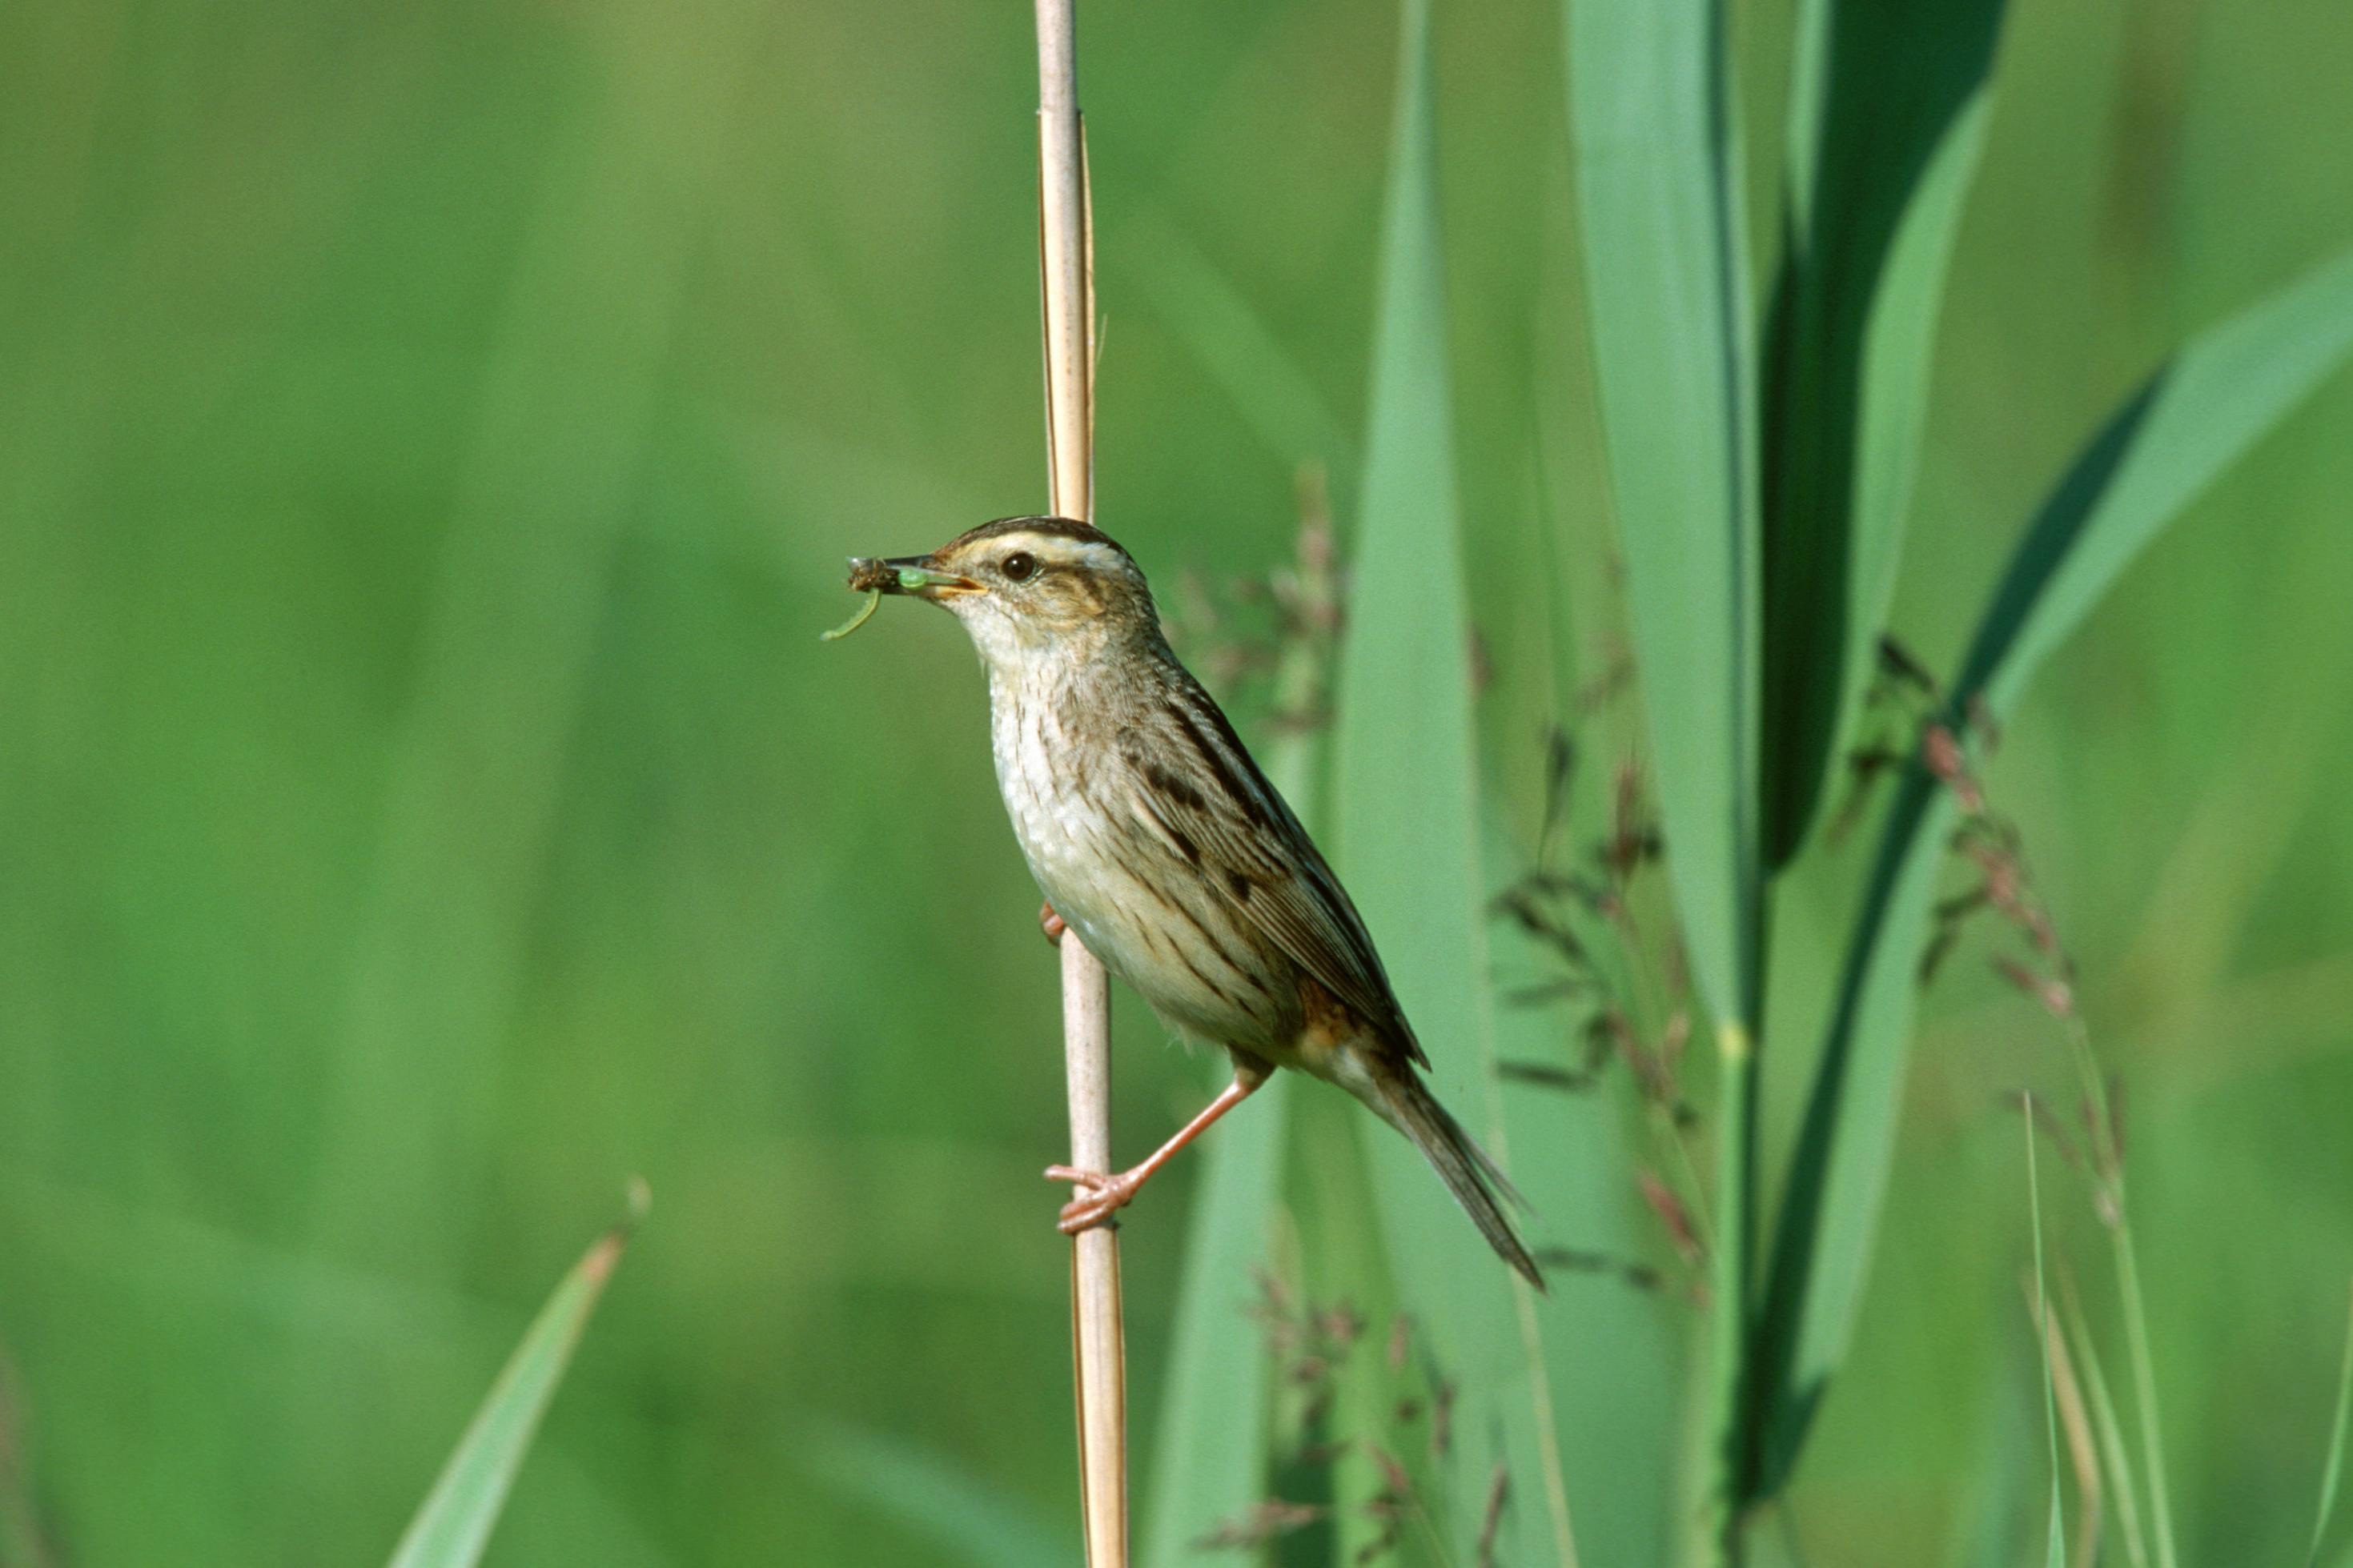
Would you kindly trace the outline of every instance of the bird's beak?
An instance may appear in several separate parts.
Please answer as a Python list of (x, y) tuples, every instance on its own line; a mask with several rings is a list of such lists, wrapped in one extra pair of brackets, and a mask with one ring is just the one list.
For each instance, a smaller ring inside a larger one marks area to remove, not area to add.
[(918, 597), (936, 603), (957, 595), (985, 592), (984, 584), (962, 574), (940, 571), (928, 556), (892, 559), (851, 558), (849, 586), (858, 591), (876, 590), (887, 594)]

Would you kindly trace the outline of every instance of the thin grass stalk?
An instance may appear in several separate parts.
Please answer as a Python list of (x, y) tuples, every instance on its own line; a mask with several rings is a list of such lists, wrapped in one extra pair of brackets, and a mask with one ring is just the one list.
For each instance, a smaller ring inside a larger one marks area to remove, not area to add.
[(1719, 1085), (1715, 1234), (1710, 1254), (1711, 1439), (1715, 1468), (1710, 1487), (1720, 1512), (1715, 1523), (1715, 1561), (1735, 1565), (1745, 1560), (1746, 1497), (1742, 1486), (1750, 1438), (1747, 1415), (1751, 1376), (1749, 1294), (1753, 1258), (1757, 1125), (1754, 1037), (1743, 1024), (1727, 1022), (1718, 1025)]
[(2142, 1463), (2147, 1474), (2155, 1557), (2159, 1568), (2178, 1568), (2179, 1561), (2172, 1526), (2172, 1515), (2157, 1399), (2152, 1350), (2129, 1218), (2121, 1212), (2122, 1193), (2118, 1194), (2120, 1215), (2111, 1231), (2127, 1345), (2134, 1378), (2143, 1453)]
[(2153, 1354), (2126, 1194), (2124, 1158), (2105, 1076), (2100, 1068), (2082, 1016), (2071, 1007), (2063, 1020), (2071, 1057), (2082, 1085), (2097, 1171), (2104, 1173), (2111, 1212), (2105, 1218), (2115, 1257), (2120, 1305), (2134, 1388), (2143, 1465), (2149, 1494), (2151, 1534), (2157, 1568), (2179, 1568), (2155, 1382)]
[(2114, 1498), (2126, 1563), (2133, 1568), (2146, 1568), (2148, 1561), (2142, 1532), (2129, 1453), (2107, 1382), (2070, 1274), (2063, 1268), (2061, 1274), (2061, 1294), (2070, 1342), (2084, 1374), (2110, 1493)]
[(2038, 1333), (2050, 1474), (2049, 1517), (2046, 1560), (2051, 1568), (2061, 1568), (2064, 1562), (2064, 1516), (2060, 1453), (2057, 1404), (2050, 1356), (2051, 1341), (2042, 1333), (2048, 1320), (2049, 1293), (2046, 1286), (2033, 1100), (2030, 1094), (2020, 1098), (2026, 1147), (2026, 1163), (2033, 1257), (2032, 1312)]
[(1709, 110), (1717, 170), (1715, 187), (1725, 288), (1722, 320), (1736, 444), (1730, 514), (1736, 554), (1733, 608), (1743, 624), (1732, 667), (1735, 778), (1734, 869), (1738, 1016), (1717, 1023), (1721, 1069), (1718, 1244), (1713, 1263), (1717, 1483), (1725, 1498), (1724, 1562), (1744, 1563), (1754, 1435), (1754, 1291), (1760, 1131), (1757, 1054), (1762, 1043), (1770, 934), (1761, 856), (1765, 798), (1761, 774), (1763, 533), (1758, 489), (1760, 456), (1752, 309), (1742, 278), (1746, 268), (1740, 195), (1741, 136), (1725, 16), (1718, 13), (1709, 29)]
[(2078, 1568), (2094, 1568), (2103, 1525), (2104, 1498), (2100, 1454), (2089, 1405), (2064, 1334), (2047, 1298), (2038, 1298), (2032, 1278), (2021, 1279), (2026, 1303), (2043, 1339), (2042, 1352), (2049, 1368), (2062, 1432), (2080, 1504), (2071, 1562)]
[[(1050, 485), (1055, 512), (1079, 521), (1091, 519), (1093, 351), (1091, 231), (1082, 132), (1077, 99), (1075, 17), (1072, 0), (1036, 0), (1039, 87), (1041, 282)], [(1101, 1225), (1075, 1237), (1072, 1254), (1073, 1352), (1084, 1534), (1090, 1568), (1126, 1568), (1128, 1553), (1124, 1364), (1116, 1232)], [(1060, 945), (1071, 1165), (1082, 1170), (1111, 1171), (1110, 1131), (1109, 996), (1106, 973), (1072, 931), (1065, 933)]]

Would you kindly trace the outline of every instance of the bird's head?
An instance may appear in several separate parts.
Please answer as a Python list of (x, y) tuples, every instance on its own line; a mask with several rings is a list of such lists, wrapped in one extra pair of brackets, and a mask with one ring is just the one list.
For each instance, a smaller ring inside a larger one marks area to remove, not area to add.
[(956, 615), (987, 663), (1008, 669), (1034, 665), (1042, 659), (1082, 657), (1136, 637), (1159, 637), (1158, 616), (1144, 576), (1123, 546), (1089, 524), (1056, 517), (1018, 517), (984, 523), (923, 557), (853, 561), (849, 585), (925, 599)]

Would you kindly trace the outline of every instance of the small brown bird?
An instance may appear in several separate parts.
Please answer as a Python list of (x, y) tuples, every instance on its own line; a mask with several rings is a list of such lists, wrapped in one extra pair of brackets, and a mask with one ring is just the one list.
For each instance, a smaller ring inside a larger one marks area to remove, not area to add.
[(1072, 1233), (1100, 1223), (1129, 1201), (1150, 1175), (1281, 1067), (1298, 1068), (1348, 1090), (1415, 1143), (1495, 1251), (1535, 1286), (1544, 1281), (1499, 1201), (1517, 1197), (1501, 1170), (1431, 1094), (1416, 1069), (1428, 1064), (1355, 906), (1303, 827), (1252, 760), (1218, 705), (1169, 649), (1145, 578), (1125, 549), (1090, 524), (1048, 516), (989, 521), (924, 557), (852, 563), (851, 586), (917, 596), (952, 611), (965, 626), (988, 670), (996, 769), (1015, 834), (1047, 900), (1048, 933), (1062, 923), (1174, 1029), (1230, 1053), (1234, 1082), (1147, 1160), (1119, 1174), (1052, 1167), (1048, 1176), (1075, 1183), (1080, 1194), (1061, 1211), (1060, 1228)]

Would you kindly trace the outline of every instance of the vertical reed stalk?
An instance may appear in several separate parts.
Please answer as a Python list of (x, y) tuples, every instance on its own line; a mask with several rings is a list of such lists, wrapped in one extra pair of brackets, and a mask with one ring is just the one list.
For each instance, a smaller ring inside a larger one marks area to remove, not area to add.
[[(1074, 0), (1035, 0), (1039, 69), (1040, 232), (1049, 462), (1053, 510), (1065, 517), (1087, 521), (1092, 511), (1092, 320), (1091, 227), (1082, 127), (1076, 94)], [(1126, 1568), (1128, 1542), (1124, 1350), (1116, 1232), (1103, 1225), (1082, 1232), (1073, 1242), (1073, 1346), (1084, 1525), (1089, 1568)], [(1108, 984), (1104, 970), (1071, 931), (1060, 942), (1066, 1066), (1073, 1165), (1083, 1170), (1112, 1170), (1109, 1130)]]

